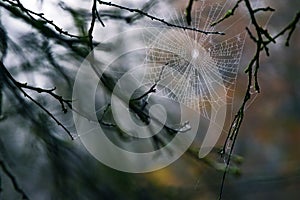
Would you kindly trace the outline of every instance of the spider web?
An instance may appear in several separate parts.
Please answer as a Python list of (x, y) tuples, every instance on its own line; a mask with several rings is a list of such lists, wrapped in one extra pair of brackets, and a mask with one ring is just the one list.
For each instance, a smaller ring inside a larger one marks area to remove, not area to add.
[[(245, 35), (244, 31), (229, 38), (223, 38), (219, 35), (204, 34), (196, 32), (162, 26), (152, 26), (144, 37), (148, 47), (147, 56), (144, 63), (151, 63), (147, 69), (144, 82), (148, 84), (153, 84), (164, 85), (157, 88), (156, 95), (161, 95), (183, 104), (193, 110), (197, 111), (205, 117), (209, 119), (210, 109), (217, 111), (221, 105), (226, 104), (232, 105), (233, 97), (239, 64), (244, 44)], [(232, 1), (227, 1), (223, 4), (217, 3), (208, 3), (202, 0), (198, 9), (194, 14), (191, 26), (206, 31), (216, 31), (217, 27), (212, 27), (211, 24), (221, 18), (228, 9)], [(182, 26), (186, 26), (185, 18), (176, 15), (170, 20)], [(226, 30), (232, 28), (228, 26)]]

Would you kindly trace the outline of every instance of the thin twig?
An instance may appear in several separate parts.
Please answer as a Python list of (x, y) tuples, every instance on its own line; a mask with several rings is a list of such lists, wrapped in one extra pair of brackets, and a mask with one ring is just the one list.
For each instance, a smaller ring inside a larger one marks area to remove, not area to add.
[(215, 22), (212, 23), (211, 26), (214, 26), (220, 23), (226, 19), (234, 15), (236, 10), (241, 2), (243, 0), (238, 0), (237, 2), (232, 9), (228, 10), (224, 16)]
[(10, 179), (15, 190), (22, 195), (22, 199), (25, 200), (29, 200), (29, 197), (27, 195), (19, 185), (17, 180), (15, 176), (13, 174), (8, 168), (6, 164), (5, 164), (3, 160), (0, 160), (0, 165), (2, 170), (9, 178)]
[(264, 8), (258, 8), (252, 11), (255, 13), (263, 11), (264, 12), (271, 11), (269, 12), (273, 12), (276, 10), (270, 7), (266, 7)]
[(89, 44), (92, 51), (93, 49), (93, 44), (92, 46), (93, 37), (93, 33), (94, 27), (96, 20), (97, 17), (96, 14), (97, 9), (96, 4), (96, 0), (93, 0), (92, 13), (92, 18), (89, 30), (88, 29)]
[(22, 84), (15, 80), (8, 70), (6, 68), (2, 62), (0, 62), (0, 68), (3, 74), (4, 73), (11, 81), (24, 95), (26, 97), (35, 104), (39, 107), (51, 118), (57, 123), (57, 125), (61, 126), (63, 129), (69, 136), (73, 141), (74, 139), (70, 131), (49, 111), (41, 104), (33, 98), (26, 92), (25, 92), (23, 88), (27, 88), (33, 90), (50, 94), (55, 97), (56, 95), (59, 100), (59, 98), (63, 99), (61, 97), (53, 93), (53, 89), (47, 90), (39, 88), (37, 88), (30, 86), (25, 85), (27, 84)]
[[(50, 20), (44, 17), (44, 13), (38, 13), (28, 9), (23, 6), (19, 0), (17, 0), (17, 3), (15, 3), (9, 0), (3, 0), (4, 2), (8, 2), (8, 3), (16, 8), (18, 8), (29, 16), (31, 19), (32, 20), (37, 22), (51, 25), (53, 28), (61, 34), (71, 37), (80, 39), (82, 38), (86, 38), (86, 36), (80, 36), (72, 34), (71, 34), (67, 31), (65, 31), (60, 27), (56, 25), (53, 21), (54, 20)], [(39, 20), (35, 19), (32, 15), (34, 15), (40, 18)]]
[(67, 111), (67, 107), (66, 109), (65, 104), (70, 108), (72, 108), (71, 104), (72, 100), (68, 100), (63, 98), (62, 96), (58, 95), (53, 92), (56, 88), (55, 87), (51, 89), (47, 89), (36, 87), (31, 86), (26, 83), (21, 83), (17, 81), (15, 81), (16, 86), (20, 88), (24, 88), (35, 91), (39, 93), (46, 93), (50, 95), (54, 98), (58, 100), (60, 102), (62, 109), (62, 110), (65, 114)]
[[(297, 13), (296, 16), (288, 26), (287, 26), (276, 35), (273, 37), (269, 34), (267, 30), (262, 28), (258, 23), (254, 14), (259, 11), (274, 11), (270, 8), (253, 9), (251, 5), (249, 0), (243, 0), (250, 16), (252, 25), (255, 27), (257, 38), (254, 36), (248, 27), (245, 27), (250, 37), (256, 44), (256, 51), (253, 57), (249, 63), (245, 71), (248, 75), (248, 83), (246, 92), (241, 106), (234, 118), (232, 122), (227, 136), (222, 150), (222, 154), (225, 154), (227, 149), (226, 149), (229, 144), (231, 144), (229, 153), (227, 155), (226, 165), (226, 169), (223, 174), (221, 185), (220, 189), (219, 198), (221, 200), (223, 192), (226, 176), (231, 160), (233, 153), (233, 151), (242, 122), (244, 118), (244, 112), (246, 105), (248, 101), (251, 97), (251, 90), (253, 79), (254, 76), (254, 83), (256, 91), (259, 92), (258, 74), (260, 59), (260, 54), (264, 49), (268, 56), (269, 52), (267, 45), (272, 42), (275, 43), (277, 38), (283, 35), (289, 31), (289, 34), (287, 40), (287, 45), (290, 38), (296, 27), (296, 26), (300, 19), (300, 12)], [(264, 36), (267, 39), (264, 42)]]
[(130, 8), (116, 4), (110, 2), (106, 2), (104, 1), (98, 0), (99, 4), (101, 4), (118, 8), (124, 10), (128, 10), (126, 11), (138, 13), (145, 16), (146, 17), (151, 19), (162, 23), (170, 27), (179, 28), (185, 30), (189, 30), (199, 32), (205, 34), (215, 34), (224, 35), (224, 33), (223, 32), (211, 31), (207, 31), (201, 30), (194, 28), (183, 26), (178, 25), (174, 24), (168, 22), (163, 19), (156, 17), (145, 12), (141, 10), (137, 9)]
[(10, 12), (13, 16), (22, 20), (33, 27), (34, 28), (41, 34), (45, 37), (49, 39), (53, 39), (60, 45), (62, 45), (69, 48), (69, 49), (82, 57), (86, 57), (86, 52), (84, 52), (82, 48), (78, 47), (73, 44), (80, 44), (85, 43), (84, 40), (80, 39), (71, 39), (67, 38), (62, 35), (61, 35), (47, 26), (43, 23), (39, 23), (39, 21), (33, 20), (18, 9), (17, 9), (13, 6), (7, 4), (0, 1), (0, 6)]
[(189, 2), (186, 8), (186, 16), (187, 24), (190, 25), (191, 25), (192, 17), (191, 19), (191, 14), (194, 1), (195, 0), (189, 0)]
[(98, 11), (97, 10), (97, 0), (93, 0), (92, 13), (92, 18), (89, 30), (88, 29), (89, 45), (92, 51), (93, 47), (93, 32), (96, 20), (97, 19), (98, 19), (100, 23), (101, 23), (104, 28), (105, 26), (99, 15)]

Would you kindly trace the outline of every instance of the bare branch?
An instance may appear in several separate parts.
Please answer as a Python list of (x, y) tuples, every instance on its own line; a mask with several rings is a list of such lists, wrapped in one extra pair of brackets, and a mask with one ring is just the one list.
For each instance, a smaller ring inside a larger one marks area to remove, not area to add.
[(264, 8), (258, 8), (253, 10), (254, 13), (261, 12), (261, 11), (266, 12), (268, 11), (273, 12), (276, 10), (270, 7), (266, 7)]
[(284, 45), (289, 46), (289, 42), (291, 38), (291, 37), (294, 32), (296, 28), (297, 23), (300, 21), (300, 10), (296, 15), (295, 19), (290, 23), (284, 31), (285, 33), (285, 30), (290, 30), (287, 38), (286, 43), (286, 44)]
[(3, 172), (8, 176), (12, 183), (15, 190), (22, 195), (22, 199), (25, 200), (29, 200), (29, 197), (27, 195), (19, 185), (16, 178), (13, 174), (9, 169), (7, 165), (5, 164), (3, 160), (0, 160), (0, 166)]
[(241, 4), (242, 0), (238, 0), (237, 2), (232, 9), (228, 10), (224, 16), (215, 22), (212, 23), (211, 26), (214, 26), (220, 23), (226, 19), (234, 15), (235, 12), (239, 5), (240, 2)]
[[(300, 12), (297, 13), (295, 18), (286, 27), (273, 37), (268, 33), (268, 30), (261, 27), (256, 19), (255, 14), (260, 11), (266, 12), (269, 11), (274, 11), (274, 9), (268, 7), (266, 8), (253, 9), (251, 5), (249, 0), (242, 0), (245, 4), (251, 19), (251, 24), (255, 27), (257, 38), (254, 36), (248, 27), (245, 27), (250, 37), (256, 44), (256, 51), (253, 57), (249, 63), (245, 71), (248, 75), (248, 83), (246, 92), (241, 106), (234, 118), (232, 122), (222, 150), (222, 156), (229, 150), (227, 157), (226, 164), (226, 169), (223, 174), (220, 190), (219, 196), (219, 200), (221, 200), (227, 172), (229, 168), (232, 156), (232, 154), (242, 122), (244, 118), (244, 112), (246, 105), (248, 101), (251, 97), (251, 89), (254, 76), (254, 87), (257, 92), (261, 91), (260, 90), (258, 80), (258, 73), (260, 65), (260, 55), (261, 51), (265, 50), (266, 54), (269, 55), (269, 50), (267, 46), (271, 42), (275, 43), (277, 38), (283, 35), (287, 32), (289, 32), (286, 44), (288, 46), (290, 38), (296, 27), (296, 26), (300, 19)], [(226, 18), (230, 17), (230, 15), (227, 17)]]
[[(125, 20), (126, 22), (126, 23), (130, 24), (139, 19), (143, 18), (145, 16), (139, 13), (133, 13), (132, 15), (126, 16), (115, 14), (108, 13), (104, 14), (106, 13), (102, 14), (112, 19), (116, 19)], [(148, 12), (151, 7), (156, 3), (156, 0), (151, 0), (147, 2), (141, 7), (143, 8), (139, 9), (144, 12)]]
[(99, 4), (101, 4), (118, 8), (124, 10), (128, 10), (126, 11), (138, 13), (145, 16), (146, 17), (151, 19), (162, 23), (170, 27), (179, 28), (185, 30), (189, 30), (199, 32), (205, 34), (215, 34), (224, 35), (224, 33), (215, 31), (205, 31), (194, 28), (186, 27), (187, 26), (182, 26), (174, 24), (167, 22), (163, 19), (156, 17), (147, 13), (143, 11), (142, 10), (125, 7), (120, 5), (109, 2), (105, 2), (105, 1), (98, 0)]
[[(23, 6), (19, 0), (17, 0), (17, 3), (13, 3), (15, 2), (8, 0), (4, 0), (2, 1), (7, 2), (12, 6), (16, 8), (21, 10), (23, 12), (27, 14), (31, 19), (32, 20), (37, 22), (38, 23), (44, 24), (48, 24), (54, 28), (57, 31), (61, 34), (71, 37), (80, 39), (82, 38), (86, 38), (86, 36), (79, 36), (72, 34), (68, 33), (68, 31), (64, 31), (61, 27), (57, 26), (53, 21), (54, 20), (50, 20), (44, 17), (44, 13), (38, 13), (28, 9)], [(40, 18), (39, 20), (35, 19), (32, 15), (36, 16)]]
[(65, 114), (67, 112), (67, 108), (66, 108), (65, 104), (70, 108), (72, 108), (71, 104), (72, 100), (67, 100), (65, 99), (61, 96), (54, 93), (55, 87), (51, 89), (45, 89), (37, 87), (35, 87), (27, 85), (27, 83), (22, 83), (15, 81), (16, 86), (20, 88), (24, 88), (29, 89), (35, 91), (39, 93), (46, 93), (50, 95), (57, 100), (58, 100), (61, 105), (62, 109), (62, 110)]
[(18, 9), (17, 9), (13, 6), (7, 4), (0, 1), (0, 6), (4, 8), (8, 11), (14, 16), (22, 20), (36, 29), (41, 34), (47, 38), (49, 39), (53, 39), (59, 44), (67, 47), (74, 52), (83, 57), (87, 55), (81, 48), (74, 46), (76, 44), (86, 44), (85, 40), (79, 39), (71, 39), (67, 38), (48, 27), (45, 23), (41, 23), (41, 22), (37, 20), (33, 20)]
[(96, 20), (97, 19), (98, 19), (100, 23), (101, 23), (104, 28), (105, 26), (100, 17), (97, 10), (97, 0), (93, 0), (92, 13), (92, 18), (89, 30), (88, 29), (89, 45), (92, 51), (93, 47), (93, 32)]
[(194, 1), (195, 0), (189, 0), (188, 6), (186, 8), (186, 16), (187, 24), (190, 25), (191, 25), (192, 17), (191, 19), (191, 14)]
[(47, 93), (56, 98), (60, 100), (60, 102), (65, 103), (70, 103), (66, 100), (63, 100), (62, 97), (53, 93), (53, 89), (48, 90), (46, 89), (39, 88), (30, 86), (27, 86), (27, 84), (24, 84), (17, 82), (6, 68), (2, 62), (0, 62), (0, 69), (4, 75), (5, 73), (6, 77), (8, 77), (15, 86), (19, 89), (21, 93), (23, 93), (25, 97), (26, 97), (35, 104), (39, 107), (51, 118), (57, 123), (57, 125), (61, 126), (63, 129), (69, 136), (72, 140), (74, 139), (70, 131), (49, 111), (41, 104), (33, 98), (26, 92), (25, 92), (23, 88), (25, 88), (33, 90), (42, 93), (40, 92), (44, 92)]

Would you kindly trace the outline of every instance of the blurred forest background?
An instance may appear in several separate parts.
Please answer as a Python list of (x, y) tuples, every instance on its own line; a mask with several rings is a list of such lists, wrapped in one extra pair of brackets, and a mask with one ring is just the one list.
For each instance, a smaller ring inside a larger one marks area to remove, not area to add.
[[(209, 160), (199, 160), (189, 155), (185, 155), (169, 166), (158, 171), (142, 174), (127, 174), (107, 167), (96, 160), (88, 153), (78, 139), (70, 140), (67, 133), (31, 100), (24, 97), (18, 86), (11, 81), (7, 81), (7, 75), (1, 70), (0, 162), (0, 200), (22, 199), (22, 192), (30, 199), (164, 199), (217, 199), (223, 173), (210, 165), (209, 161), (218, 159), (214, 153), (208, 156)], [(276, 200), (300, 198), (300, 121), (300, 77), (300, 34), (299, 25), (292, 36), (289, 47), (284, 46), (286, 37), (278, 38), (277, 43), (270, 46), (270, 57), (261, 54), (261, 68), (259, 74), (261, 93), (257, 94), (245, 112), (245, 118), (233, 154), (241, 156), (238, 172), (229, 175), (225, 182), (224, 199), (233, 200), (271, 199)], [(78, 67), (89, 51), (88, 38), (69, 37), (71, 33), (82, 36), (88, 34), (91, 17), (92, 0), (70, 1), (40, 0), (36, 1), (0, 0), (1, 22), (0, 40), (7, 41), (7, 48), (1, 44), (3, 63), (16, 81), (42, 88), (57, 88), (53, 92), (66, 99), (72, 99), (72, 86)], [(98, 5), (99, 12), (105, 28), (97, 21), (94, 30), (94, 41), (97, 42), (110, 35), (113, 31), (118, 32), (139, 22), (141, 16), (122, 10)], [(300, 2), (292, 0), (272, 1), (264, 3), (276, 9), (267, 25), (271, 35), (286, 26), (300, 9)], [(72, 113), (65, 103), (68, 112), (64, 113), (60, 102), (47, 93), (31, 90), (25, 87), (24, 91), (46, 108), (76, 137), (76, 131), (73, 124)], [(252, 55), (255, 47), (252, 40), (247, 37), (237, 83), (234, 106), (234, 112), (238, 109), (244, 96), (247, 79), (244, 70)], [(121, 5), (134, 8), (143, 8), (147, 13), (152, 5), (143, 1), (115, 1)], [(164, 6), (182, 11), (186, 8), (188, 1), (170, 1), (163, 1)], [(102, 44), (103, 51), (109, 51), (113, 47), (108, 44)], [(218, 148), (223, 145), (226, 134), (224, 134), (218, 143)], [(39, 16), (29, 12), (25, 8), (44, 14)], [(41, 19), (32, 23), (30, 16)], [(46, 23), (41, 17), (53, 20)], [(62, 33), (65, 29), (69, 33)], [(193, 5), (197, 6), (198, 0)]]

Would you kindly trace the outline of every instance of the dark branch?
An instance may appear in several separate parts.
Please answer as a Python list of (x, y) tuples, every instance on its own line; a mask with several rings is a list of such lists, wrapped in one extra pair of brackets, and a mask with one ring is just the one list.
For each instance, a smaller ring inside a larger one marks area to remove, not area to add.
[(92, 13), (92, 18), (89, 30), (88, 29), (89, 45), (92, 51), (93, 47), (93, 32), (96, 20), (97, 19), (98, 19), (100, 23), (101, 23), (104, 28), (105, 26), (101, 19), (97, 10), (97, 0), (93, 0)]
[(53, 89), (45, 89), (29, 86), (27, 84), (23, 84), (15, 80), (8, 70), (7, 69), (1, 61), (0, 64), (0, 69), (1, 73), (7, 77), (8, 77), (11, 82), (18, 88), (20, 92), (24, 94), (25, 98), (26, 97), (35, 104), (39, 107), (51, 118), (57, 123), (57, 125), (61, 126), (63, 129), (69, 136), (72, 140), (74, 139), (70, 131), (49, 111), (41, 104), (29, 95), (23, 88), (25, 88), (33, 90), (40, 93), (44, 92), (49, 94), (60, 101), (60, 102), (64, 103), (70, 104), (71, 103), (67, 100), (65, 100), (60, 96), (53, 93)]
[(133, 101), (138, 101), (149, 95), (151, 93), (157, 92), (156, 91), (156, 89), (155, 88), (157, 84), (156, 83), (152, 85), (148, 91), (147, 91), (142, 95), (136, 98), (130, 100)]
[(0, 1), (0, 6), (4, 8), (8, 11), (14, 16), (22, 20), (26, 23), (30, 25), (34, 28), (41, 34), (45, 37), (49, 39), (53, 39), (59, 44), (63, 46), (67, 47), (74, 52), (83, 57), (87, 55), (81, 48), (74, 46), (76, 44), (81, 44), (85, 43), (85, 40), (79, 39), (71, 39), (67, 38), (48, 27), (46, 24), (37, 20), (33, 20), (18, 9), (13, 6), (7, 4)]
[(65, 104), (70, 108), (72, 108), (71, 103), (73, 101), (65, 99), (61, 96), (54, 93), (55, 87), (51, 89), (47, 89), (36, 87), (31, 86), (26, 83), (21, 83), (17, 81), (14, 81), (15, 85), (20, 88), (23, 88), (35, 91), (39, 93), (46, 93), (48, 94), (57, 100), (58, 100), (61, 105), (62, 109), (62, 110), (65, 114), (67, 112), (67, 108), (66, 108)]
[(194, 1), (195, 0), (189, 0), (188, 6), (186, 8), (186, 16), (187, 24), (190, 25), (191, 25), (192, 17), (191, 19), (191, 14)]
[(98, 0), (99, 3), (105, 5), (115, 7), (120, 9), (129, 11), (130, 12), (134, 12), (145, 16), (146, 17), (151, 19), (162, 23), (170, 27), (179, 28), (185, 30), (189, 30), (199, 32), (205, 34), (215, 34), (224, 35), (224, 33), (215, 31), (205, 31), (194, 28), (186, 27), (187, 26), (182, 26), (174, 24), (167, 22), (163, 19), (153, 16), (143, 11), (142, 10), (125, 7), (120, 5), (109, 2), (102, 1)]
[(276, 10), (270, 7), (265, 7), (267, 8), (258, 8), (252, 11), (255, 13), (263, 11), (264, 12), (271, 11), (269, 12), (273, 12)]
[[(68, 33), (68, 31), (65, 31), (54, 23), (53, 21), (48, 19), (44, 17), (44, 13), (38, 13), (28, 9), (23, 6), (19, 0), (17, 0), (17, 3), (15, 3), (9, 0), (4, 0), (2, 1), (7, 2), (12, 6), (16, 8), (21, 10), (22, 12), (27, 14), (27, 15), (32, 21), (36, 21), (38, 23), (44, 24), (48, 24), (54, 28), (57, 31), (61, 34), (71, 37), (81, 39), (81, 38), (85, 38), (86, 36), (85, 37), (79, 36), (72, 34)], [(35, 19), (32, 15), (33, 15), (40, 18), (39, 20)]]
[(237, 2), (232, 9), (228, 10), (224, 16), (215, 22), (212, 23), (211, 26), (214, 26), (220, 23), (226, 19), (234, 15), (235, 12), (242, 0), (241, 0), (237, 1)]
[(289, 42), (291, 38), (291, 37), (294, 32), (296, 28), (297, 23), (300, 21), (300, 10), (296, 15), (295, 19), (291, 22), (283, 32), (284, 34), (285, 30), (290, 30), (288, 34), (287, 41), (286, 39), (286, 44), (284, 45), (289, 46)]
[[(126, 22), (126, 23), (130, 24), (134, 22), (139, 19), (143, 18), (145, 16), (139, 13), (134, 13), (134, 14), (127, 16), (118, 15), (114, 14), (110, 14), (110, 18), (119, 19), (125, 20)], [(149, 1), (143, 5), (141, 9), (140, 10), (144, 12), (148, 12), (151, 7), (155, 4), (156, 0), (151, 0)]]
[(29, 198), (23, 190), (19, 185), (16, 178), (13, 174), (8, 168), (6, 164), (5, 164), (3, 160), (0, 160), (0, 165), (3, 172), (8, 176), (12, 183), (15, 190), (22, 195), (22, 199), (25, 200), (29, 200)]
[[(257, 38), (254, 36), (248, 27), (245, 27), (250, 37), (256, 44), (256, 51), (253, 57), (249, 63), (245, 71), (248, 75), (248, 83), (246, 92), (244, 97), (243, 102), (234, 118), (232, 122), (222, 150), (221, 155), (227, 154), (226, 165), (226, 169), (223, 174), (219, 195), (219, 199), (222, 199), (223, 190), (225, 182), (227, 171), (228, 171), (233, 153), (233, 151), (242, 122), (244, 118), (244, 112), (246, 105), (248, 101), (251, 97), (251, 89), (254, 76), (254, 87), (257, 92), (261, 91), (260, 90), (258, 80), (258, 73), (260, 65), (260, 55), (261, 51), (265, 50), (266, 54), (269, 55), (269, 50), (267, 46), (271, 42), (275, 43), (277, 38), (283, 35), (287, 32), (289, 33), (287, 40), (287, 47), (291, 36), (295, 29), (297, 24), (300, 19), (300, 12), (297, 13), (295, 18), (291, 21), (292, 22), (288, 25), (276, 35), (273, 37), (268, 33), (267, 29), (261, 27), (256, 19), (255, 13), (262, 11), (266, 12), (269, 11), (275, 11), (269, 7), (265, 8), (253, 9), (251, 5), (249, 0), (243, 0), (245, 4), (251, 19), (251, 23), (254, 27)], [(240, 1), (233, 7), (236, 8), (238, 3), (242, 2)], [(230, 16), (225, 18), (231, 17)]]

